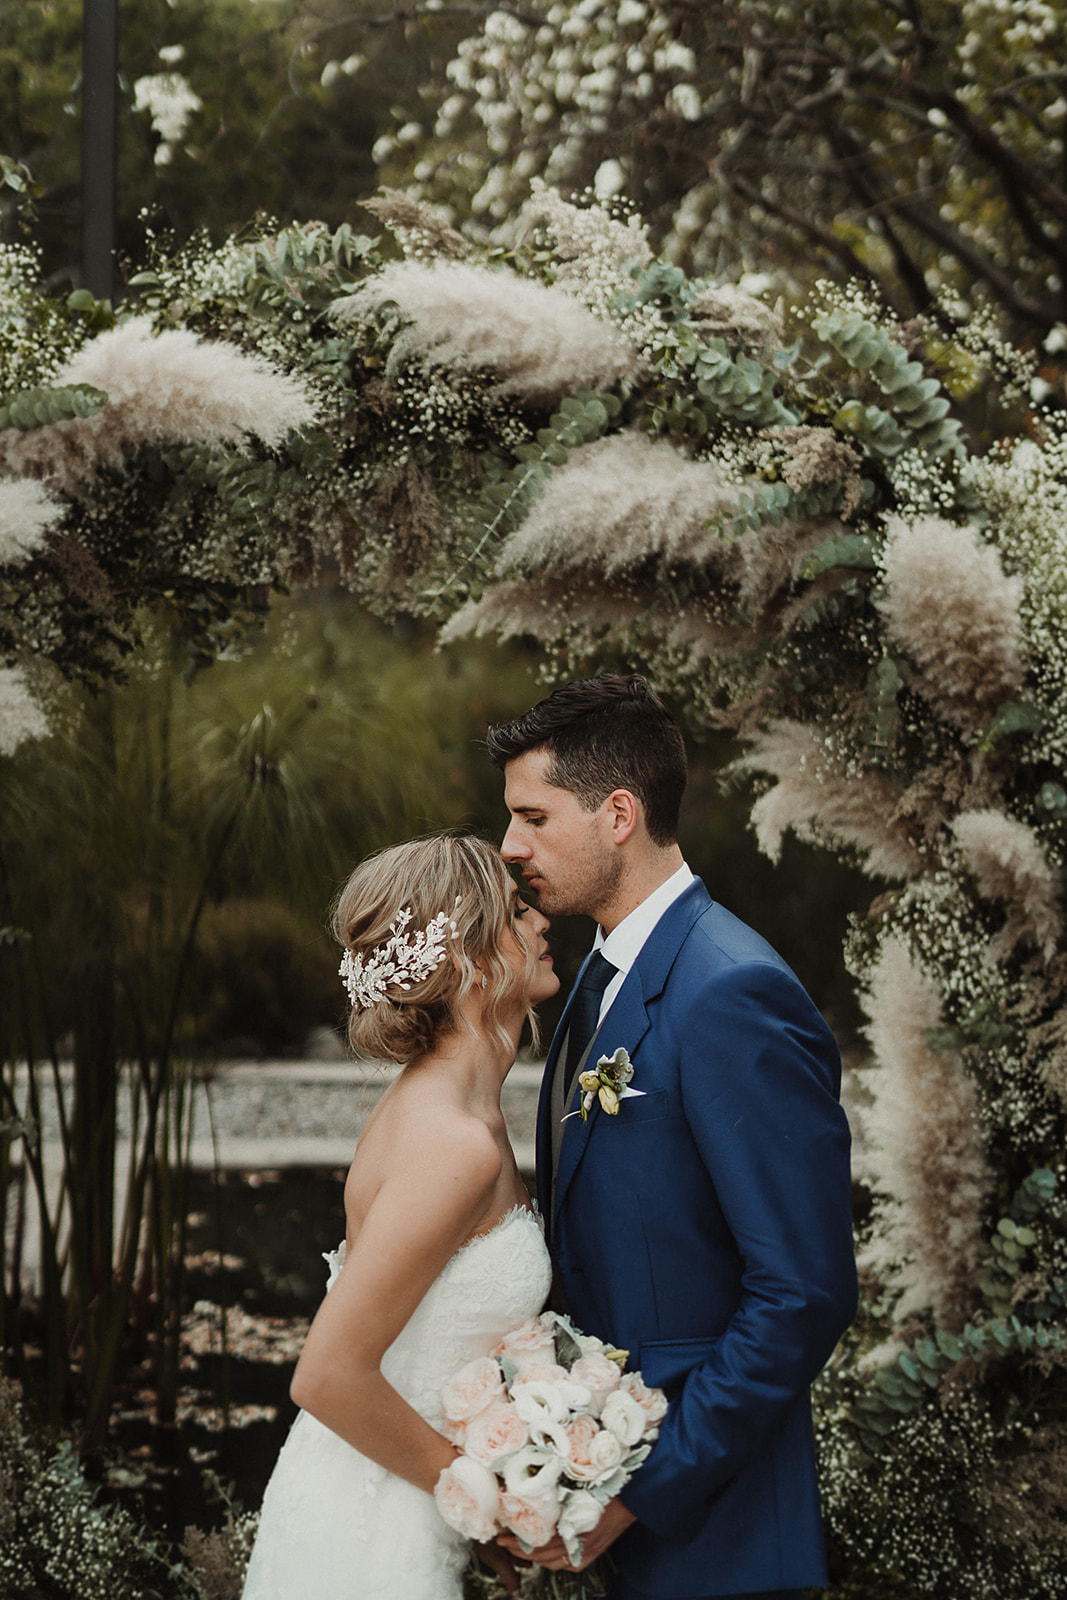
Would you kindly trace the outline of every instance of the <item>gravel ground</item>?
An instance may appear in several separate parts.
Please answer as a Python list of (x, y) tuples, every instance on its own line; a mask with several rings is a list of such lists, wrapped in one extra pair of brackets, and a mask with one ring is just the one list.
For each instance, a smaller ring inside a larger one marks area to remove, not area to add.
[[(395, 1079), (398, 1069), (393, 1065), (359, 1064), (343, 1059), (224, 1061), (198, 1081), (194, 1092), (192, 1163), (195, 1169), (273, 1169), (300, 1166), (348, 1166), (360, 1131), (381, 1093)], [(524, 1171), (532, 1169), (535, 1116), (543, 1063), (519, 1059), (505, 1083), (502, 1099), (509, 1132)], [(58, 1121), (49, 1074), (40, 1075), (43, 1142), (48, 1166), (59, 1159)], [(120, 1097), (120, 1147), (127, 1136), (124, 1099)], [(23, 1086), (16, 1082), (16, 1094), (21, 1102)]]
[[(396, 1067), (354, 1065), (350, 1062), (240, 1062), (221, 1066), (213, 1080), (199, 1091), (194, 1125), (193, 1164), (201, 1169), (214, 1165), (213, 1126), (220, 1168), (348, 1165), (360, 1130), (382, 1091), (396, 1077)], [(535, 1116), (543, 1064), (519, 1061), (510, 1072), (501, 1098), (510, 1135), (523, 1171), (532, 1170)]]
[[(323, 1058), (298, 1061), (239, 1061), (219, 1063), (209, 1076), (197, 1082), (194, 1094), (191, 1164), (195, 1171), (271, 1176), (300, 1168), (344, 1170), (350, 1163), (361, 1128), (381, 1093), (397, 1075), (397, 1067)], [(534, 1171), (534, 1126), (543, 1063), (519, 1059), (509, 1075), (502, 1094), (504, 1113), (520, 1170), (529, 1181)], [(49, 1074), (40, 1076), (42, 1143), (46, 1180), (54, 1200), (63, 1164), (56, 1108)], [(39, 1256), (35, 1206), (26, 1217), (22, 1249), (23, 1273), (27, 1286), (34, 1284)], [(124, 1097), (120, 1096), (119, 1142), (116, 1154), (116, 1171), (123, 1174), (129, 1166), (128, 1130)], [(25, 1084), (16, 1080), (16, 1095), (22, 1104)], [(7, 1218), (9, 1231), (14, 1227), (14, 1207)]]

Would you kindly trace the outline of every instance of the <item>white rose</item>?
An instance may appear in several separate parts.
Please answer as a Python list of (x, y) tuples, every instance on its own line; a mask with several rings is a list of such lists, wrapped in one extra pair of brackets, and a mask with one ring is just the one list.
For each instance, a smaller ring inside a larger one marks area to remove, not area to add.
[(606, 1347), (603, 1341), (595, 1336), (577, 1333), (575, 1337), (580, 1349), (582, 1356), (601, 1353)]
[(598, 1523), (603, 1513), (603, 1507), (593, 1494), (583, 1489), (571, 1491), (565, 1498), (558, 1524), (558, 1530), (562, 1538), (578, 1537), (591, 1531)]
[(609, 1476), (620, 1465), (623, 1455), (623, 1447), (618, 1437), (609, 1429), (602, 1429), (591, 1442), (588, 1449), (589, 1462), (595, 1474), (591, 1481), (596, 1483)]
[(542, 1448), (527, 1446), (497, 1463), (497, 1467), (503, 1477), (507, 1493), (531, 1500), (544, 1495), (556, 1495), (558, 1482), (566, 1460)]
[(643, 1408), (630, 1394), (623, 1390), (616, 1390), (608, 1396), (602, 1409), (600, 1418), (602, 1426), (616, 1436), (623, 1446), (630, 1447), (638, 1443), (644, 1434), (648, 1419)]
[(662, 1390), (650, 1387), (645, 1384), (640, 1373), (626, 1373), (622, 1379), (622, 1388), (640, 1404), (645, 1413), (649, 1423), (653, 1426), (663, 1420), (668, 1408), (668, 1402)]

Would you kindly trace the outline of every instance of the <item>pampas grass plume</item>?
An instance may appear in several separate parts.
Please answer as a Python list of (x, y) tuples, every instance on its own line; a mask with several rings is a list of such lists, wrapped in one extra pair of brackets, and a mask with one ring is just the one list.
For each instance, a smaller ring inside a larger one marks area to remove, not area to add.
[(20, 745), (30, 739), (43, 737), (48, 731), (48, 721), (28, 690), (22, 669), (15, 667), (0, 667), (0, 755), (12, 755)]
[(982, 897), (1007, 903), (1008, 921), (994, 944), (994, 953), (1009, 952), (1020, 939), (1029, 938), (1050, 960), (1063, 928), (1056, 877), (1034, 833), (1024, 824), (996, 809), (963, 812), (950, 825), (969, 870), (973, 873)]
[(560, 290), (501, 271), (466, 264), (406, 261), (389, 264), (355, 294), (334, 302), (333, 314), (341, 325), (359, 323), (370, 307), (394, 301), (409, 324), (396, 339), (389, 362), (393, 368), (410, 358), (471, 372), (488, 371), (496, 376), (495, 392), (544, 403), (584, 387), (602, 389), (636, 377), (640, 365), (637, 353), (621, 333)]
[(751, 819), (760, 849), (777, 863), (784, 835), (790, 829), (802, 839), (816, 842), (829, 836), (860, 851), (868, 874), (890, 878), (908, 878), (924, 870), (924, 858), (903, 827), (890, 821), (901, 790), (887, 774), (873, 768), (856, 778), (839, 772), (821, 741), (803, 724), (781, 718), (750, 738), (751, 750), (736, 763), (743, 769), (769, 773), (778, 781), (753, 806)]
[(908, 653), (920, 670), (919, 691), (948, 721), (968, 730), (982, 727), (998, 704), (1018, 693), (1023, 677), (1019, 607), (1023, 592), (1022, 580), (1005, 576), (997, 552), (972, 529), (927, 516), (910, 525), (901, 518), (889, 519), (885, 569), (885, 593), (878, 603), (891, 639)]
[(108, 392), (109, 407), (120, 407), (126, 415), (128, 429), (135, 442), (149, 443), (167, 439), (208, 444), (233, 444), (249, 433), (269, 446), (278, 445), (291, 431), (312, 422), (315, 413), (301, 385), (293, 378), (276, 373), (267, 363), (225, 342), (202, 340), (187, 330), (166, 330), (154, 336), (149, 318), (136, 317), (86, 344), (57, 378), (57, 384), (87, 383)]
[(313, 421), (314, 410), (298, 381), (273, 371), (265, 362), (221, 341), (204, 341), (185, 329), (154, 334), (148, 317), (135, 317), (87, 343), (55, 378), (55, 385), (87, 384), (107, 392), (108, 401), (97, 415), (23, 431), (9, 429), (0, 434), (0, 467), (51, 481), (74, 495), (102, 469), (122, 470), (129, 455), (142, 446), (175, 443), (233, 446), (251, 434), (270, 447), (279, 444), (290, 431)]
[(63, 507), (50, 497), (38, 482), (31, 479), (0, 480), (0, 565), (20, 565), (44, 546), (47, 530), (63, 516)]
[(653, 558), (665, 564), (721, 562), (732, 558), (732, 547), (705, 526), (708, 518), (733, 510), (738, 492), (715, 463), (692, 461), (673, 445), (640, 432), (624, 432), (573, 450), (566, 465), (554, 472), (527, 519), (503, 545), (499, 567), (501, 574), (545, 570), (563, 572), (594, 564), (610, 579)]
[(439, 632), (440, 642), (447, 644), (468, 636), (520, 637), (531, 633), (543, 640), (567, 637), (575, 649), (579, 638), (591, 640), (608, 630), (630, 624), (644, 608), (641, 601), (622, 597), (605, 588), (595, 573), (584, 573), (577, 579), (552, 577), (502, 581), (489, 586), (479, 600), (469, 600), (457, 610)]
[(921, 971), (899, 939), (887, 939), (872, 975), (865, 1003), (869, 1018), (868, 1034), (877, 1064), (861, 1075), (873, 1101), (863, 1114), (866, 1176), (877, 1193), (874, 1234), (858, 1259), (902, 1291), (893, 1312), (897, 1324), (916, 1312), (932, 1311), (939, 1324), (959, 1327), (966, 1319), (975, 1280), (985, 1252), (980, 1217), (992, 1181), (982, 1143), (975, 1088), (955, 1050), (933, 1051), (926, 1038), (942, 1022), (937, 986)]

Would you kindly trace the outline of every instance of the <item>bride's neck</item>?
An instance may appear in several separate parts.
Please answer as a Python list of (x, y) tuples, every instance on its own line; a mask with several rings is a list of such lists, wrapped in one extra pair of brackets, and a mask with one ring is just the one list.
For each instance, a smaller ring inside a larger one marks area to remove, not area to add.
[(517, 1038), (510, 1038), (507, 1047), (475, 1022), (470, 1028), (462, 1020), (457, 1031), (440, 1041), (431, 1054), (412, 1064), (421, 1072), (447, 1075), (455, 1085), (466, 1103), (472, 1107), (480, 1105), (499, 1106), (500, 1089), (514, 1060), (517, 1048)]

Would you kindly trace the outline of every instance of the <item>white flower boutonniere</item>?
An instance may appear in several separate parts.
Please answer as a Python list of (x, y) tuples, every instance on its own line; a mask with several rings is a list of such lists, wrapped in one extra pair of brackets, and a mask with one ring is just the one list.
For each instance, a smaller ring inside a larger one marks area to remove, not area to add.
[(634, 1069), (626, 1049), (621, 1046), (610, 1055), (600, 1055), (595, 1069), (587, 1070), (580, 1074), (579, 1082), (583, 1095), (578, 1110), (567, 1115), (580, 1115), (584, 1122), (596, 1098), (603, 1109), (608, 1115), (616, 1115), (622, 1099), (642, 1096), (645, 1092), (630, 1087)]

